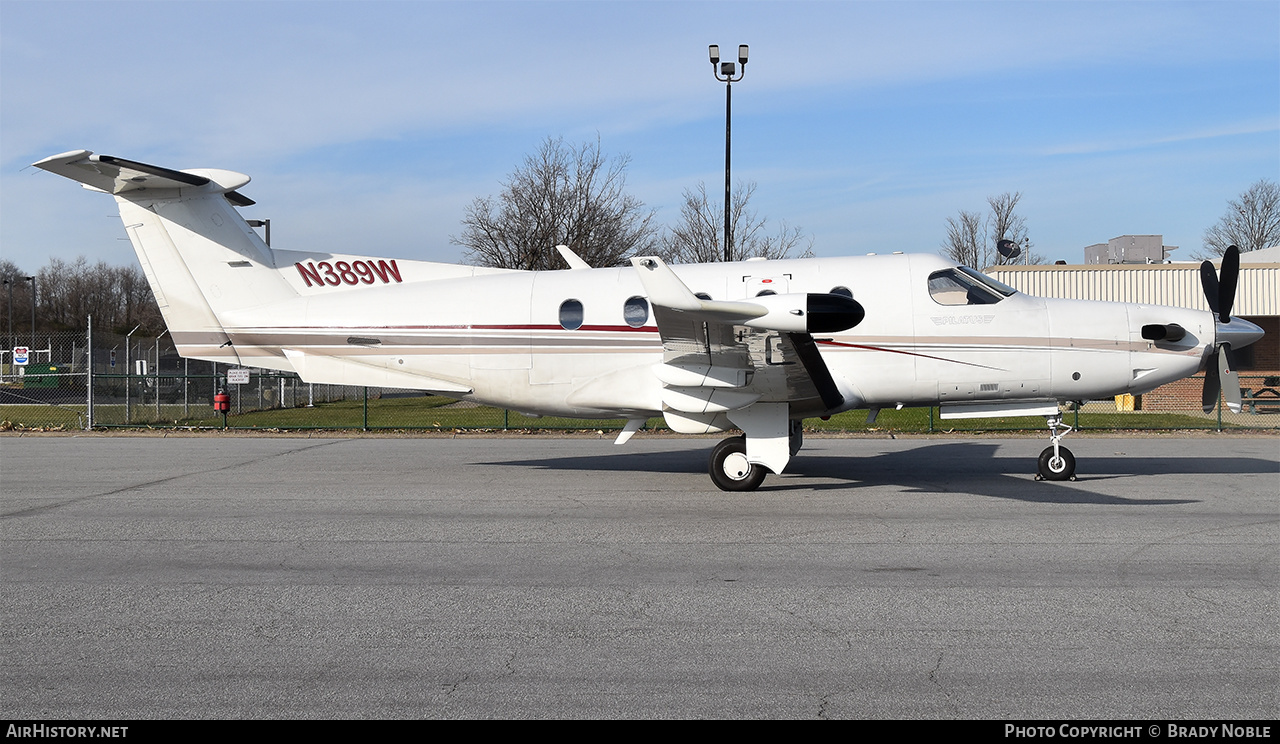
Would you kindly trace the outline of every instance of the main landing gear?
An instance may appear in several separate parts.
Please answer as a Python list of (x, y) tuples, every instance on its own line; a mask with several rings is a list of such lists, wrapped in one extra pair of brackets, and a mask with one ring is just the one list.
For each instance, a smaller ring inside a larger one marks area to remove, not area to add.
[(708, 468), (710, 477), (717, 487), (726, 491), (752, 491), (759, 487), (768, 473), (782, 474), (794, 453), (801, 447), (803, 438), (802, 421), (789, 419), (789, 405), (784, 402), (758, 402), (749, 406), (729, 411), (726, 417), (745, 434), (721, 441), (712, 451)]
[(1036, 479), (1056, 481), (1075, 480), (1075, 458), (1071, 451), (1060, 444), (1061, 440), (1074, 428), (1062, 422), (1062, 418), (1060, 414), (1046, 418), (1051, 436), (1051, 446), (1042, 451), (1038, 459), (1038, 470)]
[(723, 440), (712, 450), (709, 466), (709, 474), (716, 486), (725, 491), (752, 491), (760, 486), (766, 476), (766, 469), (763, 465), (749, 463), (746, 454), (746, 439), (744, 435)]

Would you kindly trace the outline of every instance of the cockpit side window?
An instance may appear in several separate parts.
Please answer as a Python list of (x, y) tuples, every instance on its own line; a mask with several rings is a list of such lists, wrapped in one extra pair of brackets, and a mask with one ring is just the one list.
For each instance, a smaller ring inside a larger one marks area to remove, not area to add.
[(967, 266), (961, 266), (956, 268), (970, 278), (1003, 296), (1006, 297), (1016, 294), (1017, 290), (1010, 286), (998, 281), (991, 277)]
[(929, 292), (932, 299), (939, 304), (951, 306), (995, 304), (1013, 293), (1013, 289), (994, 281), (967, 267), (959, 267), (955, 269), (947, 269), (935, 272), (930, 275), (928, 281)]

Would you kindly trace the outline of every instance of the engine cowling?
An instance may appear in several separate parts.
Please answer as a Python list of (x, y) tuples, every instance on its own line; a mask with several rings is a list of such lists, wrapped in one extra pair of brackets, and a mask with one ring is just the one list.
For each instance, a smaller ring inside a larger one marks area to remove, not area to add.
[(764, 306), (769, 311), (766, 315), (744, 322), (743, 325), (764, 330), (771, 330), (783, 332), (830, 333), (846, 330), (859, 324), (865, 316), (865, 310), (857, 301), (843, 295), (810, 293), (792, 293), (788, 294), (759, 296), (749, 299), (750, 303)]

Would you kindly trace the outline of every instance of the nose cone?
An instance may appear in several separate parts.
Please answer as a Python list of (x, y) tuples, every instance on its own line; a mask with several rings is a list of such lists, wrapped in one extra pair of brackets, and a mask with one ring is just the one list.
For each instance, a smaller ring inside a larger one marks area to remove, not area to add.
[(1249, 345), (1261, 339), (1264, 335), (1264, 330), (1252, 322), (1236, 317), (1231, 317), (1228, 323), (1216, 322), (1216, 345), (1229, 344), (1232, 349), (1238, 349)]

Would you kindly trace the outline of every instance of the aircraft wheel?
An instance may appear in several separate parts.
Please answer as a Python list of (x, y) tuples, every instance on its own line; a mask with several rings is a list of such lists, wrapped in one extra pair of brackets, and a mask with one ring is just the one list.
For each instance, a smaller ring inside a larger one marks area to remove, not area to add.
[(1038, 474), (1041, 479), (1056, 481), (1074, 480), (1076, 463), (1073, 453), (1069, 449), (1059, 446), (1059, 455), (1055, 458), (1054, 449), (1051, 445), (1041, 453), (1038, 460)]
[(711, 454), (709, 466), (709, 474), (716, 486), (725, 491), (752, 491), (759, 487), (765, 477), (766, 469), (762, 466), (747, 462), (745, 436), (740, 436), (724, 440), (715, 446)]

